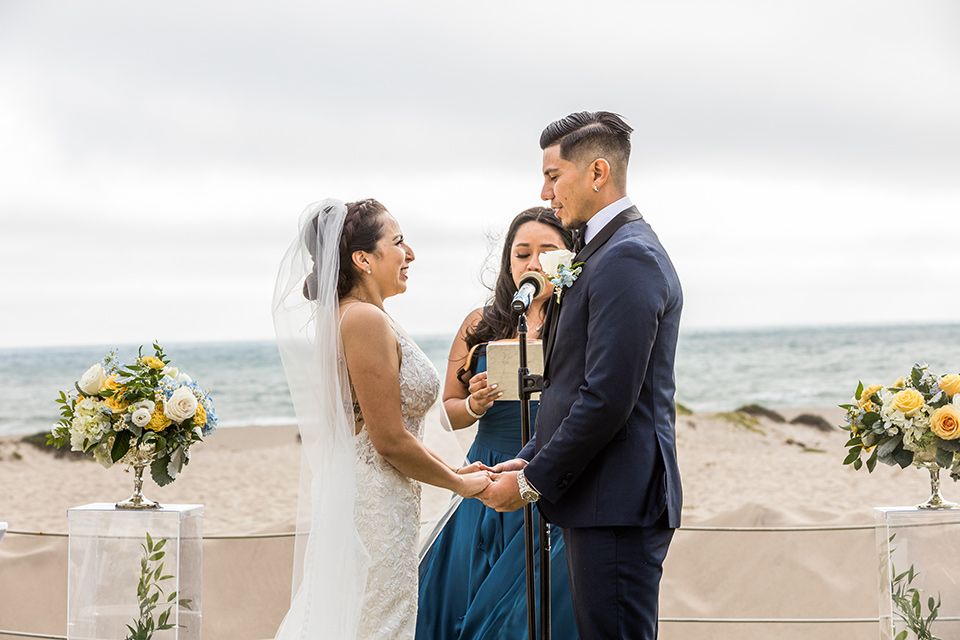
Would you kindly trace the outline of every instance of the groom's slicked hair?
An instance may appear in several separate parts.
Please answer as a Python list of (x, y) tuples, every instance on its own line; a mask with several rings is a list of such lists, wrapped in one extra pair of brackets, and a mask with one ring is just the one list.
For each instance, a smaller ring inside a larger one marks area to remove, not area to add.
[(630, 135), (633, 130), (618, 114), (606, 111), (588, 112), (584, 111), (571, 114), (548, 125), (543, 131), (540, 138), (540, 148), (544, 149), (559, 144), (561, 158), (581, 166), (603, 157), (611, 163), (611, 171), (625, 179), (631, 148)]

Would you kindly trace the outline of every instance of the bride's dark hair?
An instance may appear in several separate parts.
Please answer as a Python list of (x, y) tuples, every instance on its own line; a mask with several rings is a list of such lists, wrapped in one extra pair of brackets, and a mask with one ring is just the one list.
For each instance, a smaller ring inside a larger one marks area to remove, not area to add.
[[(345, 204), (347, 210), (339, 240), (339, 269), (337, 287), (338, 298), (346, 297), (359, 279), (359, 272), (352, 261), (352, 254), (357, 251), (376, 252), (377, 244), (383, 233), (383, 215), (389, 211), (375, 199), (365, 199)], [(316, 254), (317, 250), (319, 217), (329, 212), (329, 208), (318, 212), (306, 228), (304, 241), (314, 261), (314, 267), (303, 284), (303, 295), (310, 300), (315, 300), (317, 292)]]
[[(511, 252), (518, 230), (526, 223), (537, 222), (548, 226), (557, 232), (566, 248), (572, 250), (573, 242), (572, 231), (565, 229), (551, 209), (542, 207), (533, 207), (522, 212), (515, 217), (510, 226), (505, 237), (501, 256), (499, 273), (493, 289), (493, 295), (487, 306), (483, 309), (482, 317), (475, 327), (467, 329), (465, 339), (468, 350), (480, 343), (515, 337), (519, 314), (511, 309), (511, 303), (517, 288), (511, 270)], [(468, 363), (464, 366), (473, 369), (472, 363)]]

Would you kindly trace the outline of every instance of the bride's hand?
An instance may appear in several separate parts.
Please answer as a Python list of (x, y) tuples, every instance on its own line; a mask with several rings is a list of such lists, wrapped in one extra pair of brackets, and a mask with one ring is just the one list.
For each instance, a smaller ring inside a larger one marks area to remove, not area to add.
[(456, 472), (459, 475), (463, 475), (473, 473), (480, 471), (489, 471), (492, 469), (480, 462), (474, 462), (457, 469)]
[(492, 482), (489, 473), (485, 471), (478, 471), (459, 475), (462, 481), (457, 492), (461, 497), (466, 498), (474, 497), (485, 490)]

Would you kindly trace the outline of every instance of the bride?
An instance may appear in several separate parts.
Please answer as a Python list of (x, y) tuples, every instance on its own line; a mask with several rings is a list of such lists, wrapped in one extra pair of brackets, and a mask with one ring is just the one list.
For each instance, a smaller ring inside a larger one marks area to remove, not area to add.
[(424, 354), (383, 309), (384, 299), (406, 291), (409, 265), (415, 258), (394, 217), (377, 201), (370, 199), (350, 203), (328, 200), (309, 206), (301, 216), (299, 234), (283, 260), (274, 295), (274, 316), (278, 343), (303, 440), (292, 604), (278, 631), (277, 638), (414, 638), (416, 624), (421, 481), (467, 496), (477, 496), (491, 481), (476, 465), (457, 471), (422, 444), (425, 416), (436, 402), (440, 387), (439, 374)]

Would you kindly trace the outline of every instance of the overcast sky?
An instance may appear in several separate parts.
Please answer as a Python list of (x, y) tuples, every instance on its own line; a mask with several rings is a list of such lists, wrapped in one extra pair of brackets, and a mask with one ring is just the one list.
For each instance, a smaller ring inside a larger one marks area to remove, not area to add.
[(469, 310), (485, 300), (479, 277), (491, 233), (500, 233), (516, 213), (540, 202), (540, 130), (550, 122), (575, 110), (616, 110), (635, 128), (628, 191), (672, 256), (685, 290), (684, 327), (960, 321), (957, 280), (960, 232), (960, 2), (867, 0), (606, 2), (398, 2), (86, 1), (0, 0), (0, 346), (272, 338), (270, 301), (277, 269), (305, 205), (324, 198), (378, 198), (395, 214), (416, 254), (407, 294), (388, 301), (388, 310), (412, 333), (452, 333)]

